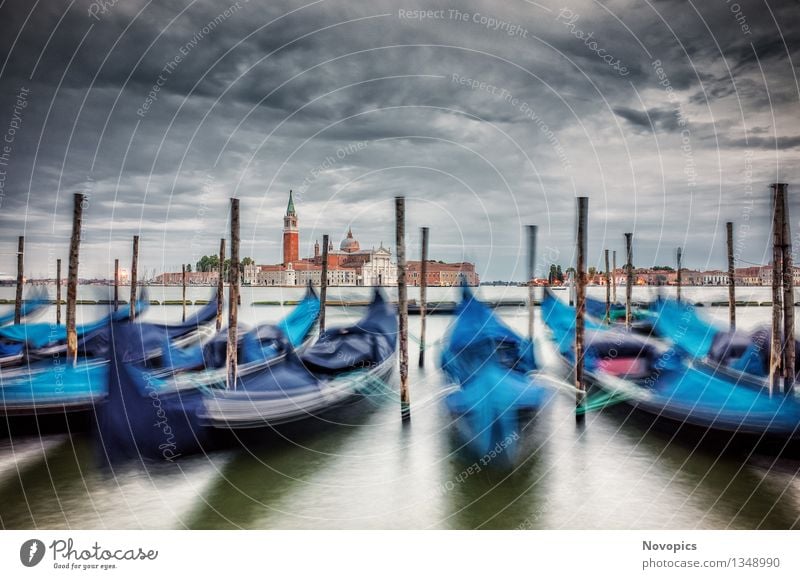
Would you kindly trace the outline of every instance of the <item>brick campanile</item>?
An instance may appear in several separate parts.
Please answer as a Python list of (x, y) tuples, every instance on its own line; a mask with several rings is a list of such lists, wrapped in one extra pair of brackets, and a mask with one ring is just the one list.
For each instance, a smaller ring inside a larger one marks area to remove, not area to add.
[(286, 214), (284, 217), (283, 240), (283, 262), (284, 266), (299, 259), (299, 239), (298, 220), (294, 205), (292, 192), (291, 189)]

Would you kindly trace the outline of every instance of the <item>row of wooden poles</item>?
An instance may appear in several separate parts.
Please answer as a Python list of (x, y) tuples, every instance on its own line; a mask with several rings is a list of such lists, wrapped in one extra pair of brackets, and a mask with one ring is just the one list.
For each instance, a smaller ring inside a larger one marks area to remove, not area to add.
[[(405, 197), (397, 197), (395, 201), (398, 280), (399, 326), (400, 396), (402, 417), (407, 420), (410, 416), (410, 400), (408, 384), (408, 307), (405, 238)], [(239, 199), (231, 198), (229, 291), (228, 302), (227, 381), (229, 388), (235, 388), (237, 380), (238, 334), (238, 306), (240, 302), (240, 218)], [(73, 361), (77, 359), (76, 309), (80, 242), (85, 199), (83, 194), (75, 193), (67, 282), (66, 323), (68, 355)], [(420, 309), (421, 331), (419, 359), (420, 367), (424, 366), (425, 354), (425, 332), (427, 269), (429, 228), (421, 227), (422, 243), (420, 294)], [(325, 234), (323, 238), (319, 330), (321, 335), (325, 330), (326, 324), (325, 304), (327, 299), (329, 235)], [(130, 279), (130, 322), (135, 321), (136, 312), (139, 242), (139, 235), (134, 235), (133, 240)], [(226, 255), (226, 239), (220, 238), (216, 325), (217, 331), (221, 330), (223, 313), (224, 278), (223, 274)], [(17, 281), (15, 305), (15, 323), (20, 323), (24, 272), (24, 236), (20, 236), (17, 255)], [(56, 322), (61, 324), (61, 259), (56, 259)], [(116, 313), (119, 305), (119, 259), (114, 259), (114, 291), (113, 306)], [(186, 321), (186, 282), (187, 272), (185, 264), (182, 268), (182, 319)]]
[[(80, 193), (75, 193), (73, 199), (73, 216), (69, 252), (67, 283), (66, 316), (67, 348), (69, 357), (75, 361), (77, 357), (76, 313), (79, 255), (85, 196)], [(237, 307), (239, 300), (239, 199), (231, 199), (231, 271), (230, 297), (232, 305), (229, 309), (229, 333), (228, 348), (236, 344), (237, 334)], [(137, 292), (139, 236), (133, 235), (132, 256), (130, 275), (130, 291), (129, 310), (130, 322), (135, 321), (137, 304)], [(24, 272), (24, 236), (20, 236), (18, 241), (17, 262), (17, 275), (14, 322), (18, 325), (21, 321)], [(225, 237), (220, 242), (220, 272), (217, 291), (217, 306), (216, 327), (219, 332), (222, 326), (224, 283), (224, 279), (222, 274), (225, 257)], [(61, 259), (56, 259), (56, 323), (61, 324), (62, 283)], [(114, 277), (113, 308), (116, 313), (119, 307), (119, 286), (120, 276), (119, 259), (114, 259)], [(186, 321), (186, 269), (185, 264), (182, 268), (182, 320)], [(228, 366), (230, 383), (235, 384), (236, 365), (234, 357), (232, 364), (229, 358)]]
[[(782, 376), (784, 392), (794, 387), (795, 365), (793, 274), (786, 184), (773, 184), (773, 274), (772, 279), (773, 305), (770, 365), (770, 389), (779, 389)], [(399, 196), (395, 200), (399, 326), (399, 358), (401, 415), (404, 420), (410, 419), (410, 396), (408, 380), (408, 303), (406, 258), (405, 197)], [(576, 405), (580, 408), (585, 404), (584, 357), (587, 234), (588, 230), (588, 197), (578, 197), (577, 202), (578, 219), (577, 224), (575, 365)], [(239, 200), (231, 197), (229, 293), (227, 359), (227, 379), (229, 388), (236, 388), (238, 346), (238, 306), (240, 302), (240, 263), (239, 259), (240, 229)], [(73, 224), (70, 243), (66, 311), (68, 353), (73, 360), (77, 358), (76, 311), (79, 253), (84, 195), (77, 192), (74, 196)], [(420, 308), (420, 333), (419, 366), (423, 368), (425, 361), (427, 267), (429, 236), (429, 227), (421, 227)], [(528, 266), (529, 338), (534, 338), (534, 285), (537, 227), (531, 224), (528, 228)], [(633, 233), (625, 233), (626, 261), (625, 323), (629, 329), (632, 322), (633, 252)], [(735, 292), (733, 224), (729, 221), (726, 225), (727, 238), (730, 329), (735, 330)], [(319, 329), (321, 335), (325, 331), (328, 276), (328, 255), (329, 237), (326, 233), (323, 237)], [(220, 238), (216, 327), (219, 332), (222, 326), (226, 241)], [(139, 235), (133, 236), (132, 261), (130, 276), (130, 321), (135, 321)], [(20, 323), (23, 279), (24, 236), (20, 236), (18, 249), (15, 323)], [(616, 276), (610, 274), (608, 249), (604, 250), (606, 286), (606, 321), (610, 321), (611, 303), (616, 301)], [(57, 263), (57, 324), (61, 319), (61, 259)], [(118, 310), (119, 259), (114, 260), (114, 311)], [(681, 300), (682, 249), (677, 250), (677, 300)], [(182, 287), (183, 321), (186, 319), (186, 268), (182, 265)], [(613, 271), (616, 272), (616, 251), (613, 251)]]
[[(400, 394), (402, 419), (407, 421), (410, 417), (410, 397), (408, 379), (408, 303), (405, 235), (405, 197), (395, 197), (396, 235), (398, 282)], [(235, 388), (237, 379), (238, 335), (238, 306), (240, 302), (240, 264), (239, 255), (240, 235), (239, 200), (233, 197), (230, 201), (231, 221), (231, 248), (229, 276), (227, 362), (227, 382), (229, 388)], [(68, 354), (74, 361), (77, 357), (76, 310), (78, 277), (79, 252), (85, 195), (76, 192), (74, 199), (72, 233), (70, 242), (66, 308), (66, 322)], [(427, 264), (429, 241), (429, 227), (421, 227), (420, 301), (420, 341), (418, 365), (423, 368), (425, 363), (426, 337)], [(319, 330), (321, 335), (325, 330), (328, 277), (328, 258), (329, 234), (324, 234), (323, 238)], [(130, 322), (135, 320), (136, 312), (139, 242), (139, 235), (134, 235), (133, 240), (130, 279)], [(222, 328), (224, 283), (223, 271), (226, 254), (226, 239), (221, 237), (219, 254), (220, 274), (218, 278), (216, 327), (218, 332)], [(15, 323), (19, 323), (21, 318), (23, 278), (24, 235), (19, 240), (17, 285), (15, 309)], [(56, 285), (57, 323), (61, 324), (61, 259), (56, 260)], [(114, 291), (113, 306), (116, 313), (119, 303), (119, 259), (114, 259)], [(186, 287), (187, 269), (182, 265), (182, 319), (186, 321)]]
[[(794, 276), (790, 224), (788, 206), (787, 183), (775, 183), (770, 186), (772, 190), (772, 226), (773, 248), (772, 291), (772, 316), (769, 379), (770, 394), (781, 390), (785, 393), (792, 392), (795, 386)], [(586, 265), (588, 214), (588, 197), (578, 197), (577, 202), (577, 223), (575, 287), (576, 291), (575, 368), (576, 405), (579, 410), (583, 410), (586, 398), (586, 385), (584, 380), (586, 291), (587, 279)], [(726, 231), (729, 303), (729, 324), (731, 333), (736, 330), (736, 292), (733, 222), (726, 222)], [(625, 325), (629, 330), (632, 324), (633, 252), (633, 233), (625, 233), (626, 259)], [(613, 277), (609, 269), (609, 249), (604, 251), (606, 296), (606, 322), (610, 323), (611, 304), (616, 301), (616, 252), (614, 252)], [(536, 227), (529, 225), (529, 280), (533, 279)], [(677, 248), (677, 300), (681, 302), (682, 270), (682, 248)], [(532, 284), (529, 295), (530, 310), (529, 331), (533, 336), (533, 293)], [(576, 415), (580, 421), (585, 414), (581, 411)]]

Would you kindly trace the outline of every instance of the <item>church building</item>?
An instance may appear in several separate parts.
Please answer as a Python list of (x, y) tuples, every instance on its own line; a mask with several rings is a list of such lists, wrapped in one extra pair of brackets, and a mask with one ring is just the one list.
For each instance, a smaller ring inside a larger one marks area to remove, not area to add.
[[(362, 250), (350, 228), (336, 251), (330, 242), (327, 253), (328, 267), (328, 286), (388, 286), (397, 284), (397, 266), (392, 260), (392, 252), (381, 243), (377, 249)], [(319, 242), (315, 241), (313, 257), (299, 258), (299, 225), (292, 192), (290, 191), (286, 213), (283, 219), (283, 260), (281, 264), (259, 266), (255, 281), (256, 285), (277, 286), (304, 286), (310, 281), (314, 285), (321, 285), (323, 257)]]

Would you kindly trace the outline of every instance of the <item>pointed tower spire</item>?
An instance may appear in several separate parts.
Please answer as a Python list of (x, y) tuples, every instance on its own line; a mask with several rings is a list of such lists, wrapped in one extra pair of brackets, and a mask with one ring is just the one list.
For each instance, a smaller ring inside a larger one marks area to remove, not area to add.
[(299, 239), (298, 218), (295, 209), (292, 190), (290, 190), (289, 198), (286, 215), (284, 217), (283, 242), (283, 264), (285, 266), (299, 259)]

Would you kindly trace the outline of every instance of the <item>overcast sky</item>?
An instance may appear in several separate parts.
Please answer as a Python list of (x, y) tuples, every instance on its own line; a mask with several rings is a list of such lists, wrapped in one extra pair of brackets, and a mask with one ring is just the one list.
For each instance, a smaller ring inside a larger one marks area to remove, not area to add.
[[(407, 196), (410, 256), (418, 255), (418, 227), (430, 225), (432, 258), (475, 261), (483, 279), (523, 279), (525, 272), (524, 224), (539, 224), (539, 261), (570, 265), (574, 257), (575, 196), (589, 196), (590, 265), (601, 265), (602, 249), (616, 249), (621, 263), (625, 231), (635, 232), (635, 265), (673, 264), (675, 247), (684, 246), (684, 264), (698, 269), (724, 266), (724, 221), (736, 223), (737, 255), (743, 262), (765, 262), (768, 249), (769, 183), (785, 180), (795, 194), (800, 177), (800, 1), (647, 1), (482, 2), (282, 1), (8, 0), (0, 2), (0, 221), (0, 271), (13, 273), (17, 235), (26, 235), (28, 274), (53, 274), (55, 257), (67, 258), (73, 192), (87, 192), (80, 276), (109, 275), (115, 256), (129, 263), (131, 235), (140, 234), (142, 266), (161, 271), (216, 251), (228, 228), (228, 198), (241, 198), (243, 253), (264, 264), (280, 261), (282, 219), (289, 189), (295, 189), (303, 255), (326, 232), (338, 243), (350, 226), (363, 246), (394, 245), (393, 196)], [(794, 234), (800, 237), (800, 202), (792, 202)]]

